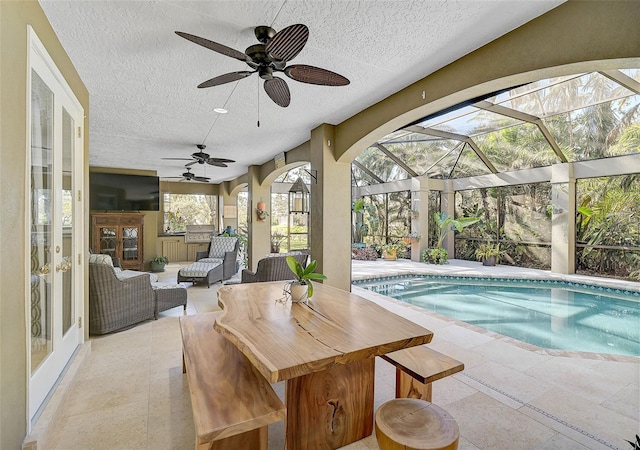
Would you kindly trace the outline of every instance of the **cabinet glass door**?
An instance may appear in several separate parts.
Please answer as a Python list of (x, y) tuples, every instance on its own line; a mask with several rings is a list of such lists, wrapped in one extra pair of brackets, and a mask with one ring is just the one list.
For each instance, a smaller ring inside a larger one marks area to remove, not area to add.
[(118, 228), (114, 226), (101, 226), (99, 229), (99, 244), (98, 253), (111, 255), (111, 257), (118, 256), (117, 251), (117, 242), (118, 238), (117, 234)]
[(138, 252), (139, 238), (138, 240), (139, 228), (137, 227), (123, 227), (122, 231), (123, 259), (125, 261), (134, 261), (138, 260)]

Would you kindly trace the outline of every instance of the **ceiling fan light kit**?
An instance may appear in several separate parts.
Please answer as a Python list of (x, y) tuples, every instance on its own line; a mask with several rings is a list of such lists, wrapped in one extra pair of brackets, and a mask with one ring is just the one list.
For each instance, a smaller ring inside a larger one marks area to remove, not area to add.
[(282, 107), (289, 106), (291, 98), (288, 86), (284, 79), (274, 76), (274, 73), (281, 72), (292, 79), (303, 83), (326, 86), (344, 86), (350, 83), (347, 78), (334, 72), (314, 66), (304, 65), (296, 65), (286, 66), (287, 62), (295, 58), (305, 46), (309, 36), (309, 31), (307, 26), (303, 24), (294, 24), (276, 32), (273, 28), (266, 26), (257, 26), (253, 32), (260, 43), (249, 46), (244, 53), (205, 38), (178, 31), (175, 33), (181, 37), (211, 50), (244, 62), (253, 70), (233, 72), (217, 76), (198, 85), (198, 88), (207, 88), (239, 80), (256, 73), (264, 80), (264, 89), (268, 96), (278, 105)]

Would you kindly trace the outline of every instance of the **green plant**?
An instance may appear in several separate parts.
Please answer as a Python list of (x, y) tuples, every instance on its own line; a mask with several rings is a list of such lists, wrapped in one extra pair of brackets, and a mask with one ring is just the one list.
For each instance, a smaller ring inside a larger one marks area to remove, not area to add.
[(370, 212), (370, 205), (365, 205), (364, 200), (362, 198), (355, 201), (352, 205), (352, 211), (356, 216), (352, 229), (353, 243), (360, 243), (364, 241), (364, 237), (368, 235), (370, 230), (369, 226), (364, 221), (364, 212), (366, 211)]
[(463, 217), (459, 219), (455, 219), (443, 212), (434, 214), (437, 227), (437, 242), (436, 247), (440, 249), (445, 238), (451, 231), (456, 231), (460, 232), (464, 228), (480, 221), (480, 219), (476, 217)]
[(401, 241), (392, 242), (385, 244), (380, 244), (376, 245), (376, 250), (381, 251), (395, 250), (396, 251), (403, 251), (406, 249), (407, 245), (404, 241), (400, 240)]
[(294, 258), (291, 256), (287, 256), (286, 259), (287, 264), (295, 276), (297, 282), (308, 286), (308, 298), (311, 298), (313, 294), (313, 285), (311, 280), (324, 280), (328, 278), (323, 273), (315, 273), (315, 269), (317, 268), (317, 260), (312, 260), (309, 265), (305, 268)]
[(433, 247), (428, 249), (423, 250), (421, 257), (422, 262), (428, 262), (436, 264), (446, 264), (448, 260), (448, 253), (446, 249), (439, 247)]
[(156, 256), (155, 258), (151, 260), (152, 263), (159, 264), (159, 265), (164, 264), (168, 264), (169, 261), (167, 257), (165, 256)]
[(269, 215), (268, 211), (256, 208), (256, 212), (258, 220), (266, 220), (266, 219)]
[(271, 247), (271, 251), (272, 253), (276, 253), (280, 251), (280, 247), (286, 238), (285, 234), (281, 232), (276, 230), (271, 235), (270, 243)]
[(504, 251), (500, 249), (500, 244), (495, 245), (488, 243), (490, 244), (481, 244), (477, 250), (476, 248), (475, 255), (478, 260), (483, 261), (491, 257), (495, 257), (497, 262), (501, 257), (505, 255)]

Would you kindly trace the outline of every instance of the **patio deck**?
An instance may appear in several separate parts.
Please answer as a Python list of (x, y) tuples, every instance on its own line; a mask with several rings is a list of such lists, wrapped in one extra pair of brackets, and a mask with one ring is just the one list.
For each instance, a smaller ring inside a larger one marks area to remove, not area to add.
[[(541, 449), (626, 449), (630, 447), (625, 441), (640, 432), (640, 358), (570, 352), (547, 351), (354, 287), (353, 291), (394, 312), (434, 331), (433, 348), (466, 363), (464, 371), (434, 383), (433, 402), (449, 411), (461, 427), (460, 450)], [(178, 308), (161, 313), (160, 320), (146, 322), (124, 332), (90, 339), (92, 349), (83, 363), (72, 391), (61, 407), (53, 436), (42, 448), (57, 449), (170, 449), (189, 449), (194, 447), (193, 424), (186, 380), (182, 372), (178, 318), (182, 310)], [(447, 266), (435, 266), (403, 260), (389, 262), (379, 261), (353, 261), (353, 279), (407, 273), (431, 273), (490, 276), (566, 278), (547, 272), (501, 266), (487, 268), (478, 263), (453, 260)], [(378, 359), (376, 366), (375, 402), (377, 406), (394, 396), (394, 371), (391, 365)], [(218, 309), (214, 287), (193, 286), (189, 288), (188, 315)], [(284, 449), (283, 423), (269, 426), (269, 449)], [(570, 275), (575, 281), (600, 283), (638, 290), (638, 284)], [(371, 436), (343, 448), (350, 450), (378, 449), (375, 437)], [(161, 278), (173, 280), (180, 264), (171, 264)], [(282, 395), (284, 385), (278, 382), (275, 389)]]

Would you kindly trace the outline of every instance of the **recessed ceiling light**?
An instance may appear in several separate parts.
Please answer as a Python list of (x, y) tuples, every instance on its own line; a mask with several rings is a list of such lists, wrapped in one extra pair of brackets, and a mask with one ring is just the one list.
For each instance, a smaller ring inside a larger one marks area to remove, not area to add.
[(229, 111), (223, 108), (214, 108), (214, 110), (213, 111), (220, 114), (225, 114)]

